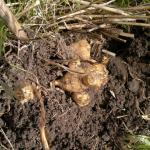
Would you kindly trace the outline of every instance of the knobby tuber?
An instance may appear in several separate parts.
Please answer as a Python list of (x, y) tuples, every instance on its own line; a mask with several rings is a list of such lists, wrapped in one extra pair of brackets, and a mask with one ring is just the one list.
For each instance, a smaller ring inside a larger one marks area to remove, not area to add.
[(108, 79), (108, 72), (106, 68), (106, 63), (99, 63), (92, 59), (91, 60), (90, 51), (91, 45), (85, 40), (80, 40), (79, 42), (73, 43), (70, 47), (70, 51), (72, 52), (72, 56), (71, 60), (68, 65), (70, 69), (78, 72), (82, 72), (84, 74), (73, 74), (69, 72), (65, 74), (63, 78), (55, 81), (55, 85), (67, 91), (72, 93), (74, 101), (80, 106), (85, 106), (89, 104), (91, 100), (91, 95), (90, 97), (89, 89), (92, 89), (97, 90), (104, 86), (107, 83)]
[(35, 97), (36, 90), (35, 86), (31, 84), (28, 82), (21, 82), (23, 83), (19, 83), (16, 87), (14, 91), (15, 98), (17, 99), (23, 104), (29, 101), (29, 100), (33, 100)]
[(90, 52), (91, 47), (87, 40), (83, 40), (85, 39), (81, 40), (75, 43), (71, 44), (70, 48), (72, 52), (71, 52), (73, 56), (73, 58), (78, 58), (82, 60), (90, 60), (91, 59)]

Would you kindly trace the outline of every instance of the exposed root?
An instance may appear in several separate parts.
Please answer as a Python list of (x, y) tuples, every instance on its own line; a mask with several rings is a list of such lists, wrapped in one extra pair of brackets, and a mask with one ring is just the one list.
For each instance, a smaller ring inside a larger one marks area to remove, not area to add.
[[(46, 115), (44, 114), (46, 114), (43, 101), (43, 97), (41, 95), (41, 91), (37, 86), (37, 89), (39, 90), (35, 91), (35, 95), (36, 95), (40, 102), (41, 114), (40, 121), (39, 130), (40, 128), (41, 139), (44, 149), (45, 150), (50, 150), (47, 140), (45, 130), (45, 125), (46, 121), (45, 117)], [(20, 70), (30, 74), (35, 77), (36, 81), (36, 84), (40, 86), (38, 79), (34, 73), (33, 75), (33, 73), (18, 67), (12, 64), (10, 64), (11, 66), (16, 68)]]
[(46, 118), (45, 119), (46, 115), (46, 114), (43, 101), (43, 97), (41, 95), (41, 91), (40, 89), (38, 94), (37, 92), (38, 99), (39, 97), (40, 104), (41, 108), (40, 106), (41, 111), (40, 122), (39, 126), (41, 138), (42, 143), (44, 150), (50, 150), (50, 149), (47, 139), (45, 130)]
[(90, 2), (82, 0), (80, 1), (76, 0), (76, 2), (80, 2), (79, 3), (87, 6), (91, 4), (91, 8), (92, 7), (96, 8), (100, 8), (100, 9), (114, 13), (120, 14), (126, 16), (130, 15), (129, 14), (121, 10), (113, 8), (106, 6), (107, 5), (115, 1), (113, 1), (113, 0), (103, 4), (92, 4)]
[(85, 74), (85, 73), (74, 70), (71, 69), (61, 64), (54, 62), (56, 61), (46, 59), (41, 57), (42, 56), (38, 56), (38, 58), (46, 62), (45, 64), (48, 65), (54, 65), (60, 67), (69, 72), (75, 74)]
[(45, 132), (45, 127), (43, 126), (41, 127), (40, 128), (41, 139), (44, 149), (46, 150), (50, 150), (47, 140)]

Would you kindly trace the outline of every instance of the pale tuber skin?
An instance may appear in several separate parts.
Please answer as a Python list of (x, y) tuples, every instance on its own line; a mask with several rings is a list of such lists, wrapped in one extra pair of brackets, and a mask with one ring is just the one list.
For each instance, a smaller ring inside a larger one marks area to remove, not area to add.
[(108, 81), (108, 72), (106, 68), (106, 64), (102, 64), (98, 63), (90, 58), (90, 44), (85, 40), (81, 40), (81, 41), (74, 43), (71, 45), (73, 50), (73, 54), (80, 56), (78, 57), (80, 58), (75, 57), (73, 57), (78, 59), (73, 59), (68, 65), (70, 69), (78, 72), (82, 72), (84, 74), (73, 74), (69, 72), (65, 74), (65, 75), (62, 79), (58, 80), (55, 81), (55, 85), (67, 91), (72, 93), (74, 101), (80, 106), (82, 107), (87, 105), (89, 104), (91, 100), (91, 96), (90, 95), (87, 91), (89, 91), (86, 89), (92, 89), (97, 90), (103, 87)]
[(82, 92), (77, 92), (73, 93), (73, 98), (76, 103), (80, 106), (82, 107), (88, 105), (90, 103), (91, 99), (90, 94), (88, 92), (84, 91)]
[(73, 58), (78, 58), (82, 60), (90, 60), (91, 59), (90, 52), (91, 47), (87, 40), (83, 39), (84, 40), (81, 40), (72, 44), (71, 44), (70, 48), (71, 48), (73, 54), (74, 54)]
[(83, 77), (83, 81), (86, 86), (90, 86), (98, 89), (107, 83), (108, 79), (107, 80), (108, 72), (105, 65), (96, 63), (92, 65), (89, 65), (85, 71), (87, 75)]
[(55, 81), (55, 85), (60, 87), (65, 90), (71, 92), (81, 92), (85, 90), (86, 88), (87, 87), (83, 84), (82, 83), (78, 75), (76, 74), (66, 73), (66, 75), (60, 80)]
[(35, 92), (35, 86), (34, 86), (27, 82), (21, 82), (23, 83), (19, 83), (16, 87), (14, 93), (14, 94), (17, 100), (18, 99), (21, 103), (22, 104), (23, 104), (29, 101), (29, 100), (33, 100), (35, 98), (35, 94), (36, 90)]

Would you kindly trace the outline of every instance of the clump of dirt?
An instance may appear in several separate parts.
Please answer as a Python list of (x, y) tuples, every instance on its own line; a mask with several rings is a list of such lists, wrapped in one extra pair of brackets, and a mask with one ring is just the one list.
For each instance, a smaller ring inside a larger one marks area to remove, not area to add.
[[(98, 61), (102, 58), (102, 48), (104, 47), (116, 53), (118, 57), (110, 57), (110, 61), (108, 65), (109, 77), (108, 84), (96, 92), (92, 91), (93, 99), (91, 104), (85, 107), (81, 108), (73, 101), (70, 94), (60, 89), (53, 86), (52, 81), (60, 78), (67, 72), (60, 67), (53, 65), (46, 65), (39, 57), (53, 60), (64, 65), (67, 58), (66, 52), (69, 45), (76, 40), (86, 36), (81, 34), (73, 33), (62, 36), (57, 35), (48, 39), (36, 41), (22, 47), (16, 51), (15, 49), (6, 55), (5, 60), (0, 60), (0, 66), (3, 80), (13, 89), (18, 82), (29, 81), (35, 83), (38, 81), (43, 90), (44, 96), (44, 102), (46, 113), (46, 130), (49, 144), (52, 149), (84, 149), (88, 150), (95, 149), (121, 149), (121, 141), (122, 137), (131, 130), (135, 133), (150, 135), (148, 122), (142, 119), (141, 115), (142, 113), (146, 114), (150, 113), (150, 104), (148, 100), (148, 89), (149, 73), (148, 69), (149, 65), (146, 59), (149, 57), (147, 44), (140, 44), (146, 42), (147, 37), (144, 33), (139, 37), (135, 38), (132, 42), (121, 49), (117, 48), (109, 47), (109, 43), (103, 39), (99, 39), (96, 41), (93, 37), (87, 36), (88, 41), (92, 43), (92, 49), (91, 53), (94, 59)], [(39, 100), (37, 99), (28, 102), (22, 105), (19, 101), (9, 97), (3, 90), (0, 90), (0, 115), (0, 125), (16, 150), (26, 149), (27, 150), (33, 149), (42, 150), (42, 146), (39, 129), (40, 107)], [(0, 133), (1, 144), (9, 148), (9, 144), (2, 133)]]

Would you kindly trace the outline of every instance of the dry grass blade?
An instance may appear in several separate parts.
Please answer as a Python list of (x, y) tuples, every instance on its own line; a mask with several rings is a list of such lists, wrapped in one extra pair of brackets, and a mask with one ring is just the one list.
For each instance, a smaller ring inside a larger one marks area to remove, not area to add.
[(85, 74), (83, 72), (79, 72), (71, 69), (65, 66), (55, 62), (55, 61), (45, 59), (40, 56), (38, 56), (39, 59), (46, 62), (45, 64), (48, 65), (54, 65), (60, 67), (69, 72), (73, 74)]
[(78, 23), (68, 24), (68, 26), (65, 22), (65, 26), (59, 26), (58, 29), (61, 30), (67, 29), (68, 30), (73, 30), (78, 29), (78, 30), (83, 28), (88, 26), (86, 25), (88, 24), (76, 24)]
[[(94, 7), (90, 7), (85, 10), (80, 10), (76, 12), (67, 14), (67, 15), (59, 17), (58, 19), (57, 17), (57, 20), (64, 19), (70, 17), (71, 17), (82, 14), (90, 10), (94, 10), (96, 8)], [(116, 0), (113, 0), (109, 1), (109, 2), (98, 5), (99, 6), (101, 7), (109, 4), (115, 1)], [(89, 2), (88, 5), (90, 4)], [(78, 2), (77, 0), (76, 2)], [(80, 1), (79, 2), (80, 4)], [(87, 5), (87, 4), (86, 3), (86, 5)]]
[(5, 145), (0, 144), (0, 148), (4, 148), (1, 150), (7, 150), (9, 149), (4, 146)]
[(118, 18), (117, 19), (122, 18), (126, 18), (130, 19), (128, 18), (141, 19), (143, 20), (150, 19), (150, 16), (142, 15), (134, 15), (130, 16), (132, 15), (128, 16), (118, 15), (110, 14), (106, 14), (100, 15), (102, 14), (97, 15), (93, 14), (89, 15), (84, 14), (86, 15), (81, 15), (79, 16), (87, 19), (91, 19), (106, 18), (112, 18), (110, 19), (114, 18)]
[(88, 32), (92, 32), (99, 29), (110, 28), (110, 24), (104, 24), (106, 23), (99, 25), (88, 30)]
[(140, 6), (134, 7), (124, 8), (124, 10), (136, 11), (135, 10), (137, 11), (138, 10), (150, 10), (150, 6), (148, 5), (146, 6)]
[(27, 7), (27, 9), (25, 9), (20, 13), (17, 15), (18, 20), (20, 18), (32, 9), (40, 5), (40, 1), (38, 0), (36, 2), (31, 5), (32, 6)]
[(18, 39), (23, 40), (28, 40), (27, 34), (26, 34), (21, 26), (15, 17), (5, 3), (4, 0), (1, 0), (0, 3), (0, 17), (2, 17), (2, 18), (6, 23), (10, 30), (15, 34)]
[(1, 127), (0, 130), (0, 131), (3, 135), (9, 144), (12, 150), (15, 150), (13, 146), (5, 133)]
[(94, 8), (93, 7), (89, 7), (89, 8), (86, 9), (88, 10), (80, 10), (76, 12), (65, 15), (57, 18), (57, 20), (63, 19), (71, 17), (82, 14), (89, 10), (93, 10)]
[(92, 4), (90, 5), (90, 2), (89, 2), (82, 0), (81, 1), (75, 0), (77, 2), (84, 5), (88, 6), (89, 5), (96, 8), (99, 8), (103, 10), (115, 13), (120, 14), (126, 16), (130, 15), (122, 10), (117, 9), (106, 6), (106, 5), (110, 4), (108, 2), (103, 4)]
[(150, 24), (142, 23), (133, 22), (129, 22), (117, 21), (112, 21), (112, 23), (124, 25), (136, 26), (149, 27), (150, 29)]
[(118, 34), (122, 36), (124, 37), (133, 38), (134, 38), (134, 34), (122, 32)]
[(14, 3), (10, 3), (6, 4), (8, 7), (12, 7), (20, 4), (20, 2), (16, 2)]

